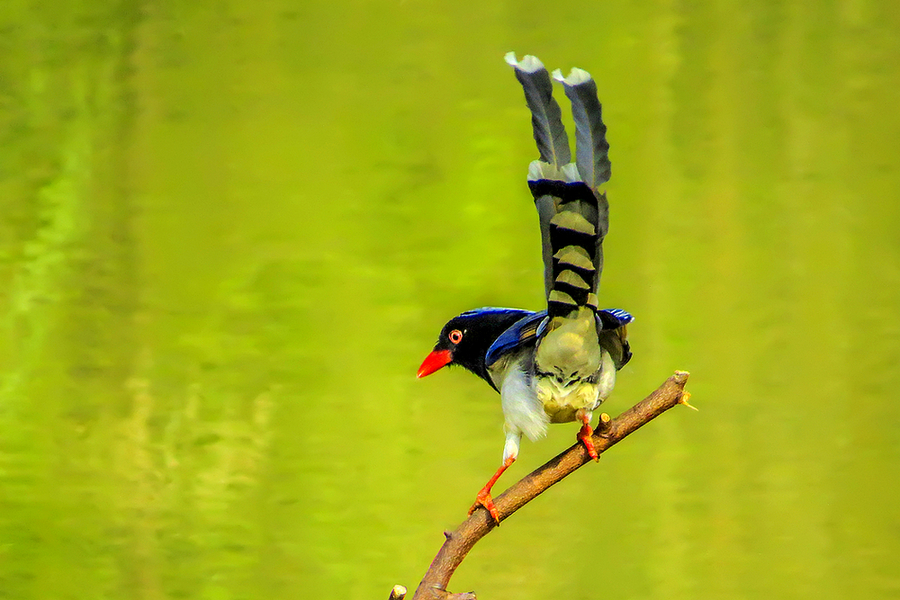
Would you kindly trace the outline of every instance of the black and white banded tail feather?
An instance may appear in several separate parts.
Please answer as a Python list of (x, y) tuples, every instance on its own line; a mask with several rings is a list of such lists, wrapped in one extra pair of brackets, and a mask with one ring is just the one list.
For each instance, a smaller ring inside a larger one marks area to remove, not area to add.
[(527, 105), (532, 115), (534, 138), (537, 144), (541, 161), (560, 169), (571, 161), (571, 153), (567, 135), (561, 119), (561, 109), (552, 95), (553, 87), (550, 75), (540, 60), (528, 54), (521, 61), (517, 61), (515, 53), (510, 51), (505, 57), (506, 62), (514, 67), (516, 76), (523, 88)]
[(607, 128), (602, 120), (602, 107), (599, 101), (596, 84), (588, 72), (578, 68), (573, 68), (568, 77), (563, 77), (560, 70), (555, 70), (553, 74), (554, 79), (563, 84), (567, 96), (571, 102), (576, 131), (576, 163), (581, 180), (596, 190), (611, 178), (611, 165), (608, 155), (609, 145), (606, 139)]
[(538, 59), (527, 55), (519, 63), (511, 52), (505, 59), (516, 69), (516, 74), (524, 89), (528, 106), (531, 111), (535, 138), (541, 157), (529, 166), (528, 181), (540, 218), (545, 274), (545, 287), (550, 317), (565, 316), (585, 305), (597, 310), (597, 295), (603, 264), (602, 243), (608, 229), (608, 205), (605, 194), (598, 188), (609, 180), (611, 171), (601, 107), (595, 82), (586, 71), (574, 68), (568, 77), (563, 77), (557, 69), (552, 76), (562, 84), (571, 103), (576, 130), (576, 163), (561, 161), (571, 157), (559, 107), (552, 95), (552, 82)]
[(549, 317), (565, 316), (578, 307), (587, 306), (597, 310), (597, 293), (602, 265), (602, 241), (606, 231), (605, 220), (606, 211), (602, 209), (595, 194), (583, 181), (567, 182), (540, 178), (528, 180), (536, 203), (541, 206), (541, 217), (553, 210), (546, 223), (549, 260), (545, 260), (545, 280), (550, 280), (547, 293)]

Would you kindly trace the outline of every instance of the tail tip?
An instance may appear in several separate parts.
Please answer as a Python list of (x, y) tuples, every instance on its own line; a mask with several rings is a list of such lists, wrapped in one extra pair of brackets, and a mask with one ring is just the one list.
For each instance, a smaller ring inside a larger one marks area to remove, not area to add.
[(514, 51), (511, 51), (505, 54), (504, 59), (508, 64), (518, 70), (531, 74), (544, 69), (543, 63), (536, 57), (532, 55), (525, 55), (519, 62)]
[(581, 85), (593, 79), (587, 71), (573, 66), (568, 76), (564, 77), (561, 70), (559, 69), (554, 70), (552, 74), (553, 79), (567, 86), (571, 87)]

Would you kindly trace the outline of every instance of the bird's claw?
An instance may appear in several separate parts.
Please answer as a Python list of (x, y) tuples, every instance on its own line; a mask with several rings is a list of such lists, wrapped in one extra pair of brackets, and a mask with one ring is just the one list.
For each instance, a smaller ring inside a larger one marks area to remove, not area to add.
[(599, 461), (599, 456), (595, 446), (590, 436), (588, 436), (581, 439), (590, 457), (595, 461)]
[(480, 507), (486, 508), (495, 522), (499, 527), (500, 521), (500, 516), (489, 491), (482, 490), (476, 497), (476, 501), (468, 511), (468, 515), (470, 516)]
[(599, 461), (599, 456), (592, 439), (593, 430), (587, 421), (585, 421), (577, 436), (577, 438), (584, 446), (590, 457), (595, 461)]

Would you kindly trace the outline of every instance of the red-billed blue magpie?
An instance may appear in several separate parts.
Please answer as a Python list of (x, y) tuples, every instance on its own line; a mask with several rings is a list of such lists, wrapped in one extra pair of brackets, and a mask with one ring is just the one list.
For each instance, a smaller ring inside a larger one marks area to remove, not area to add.
[(506, 308), (480, 308), (462, 313), (443, 326), (438, 342), (417, 371), (420, 378), (455, 363), (479, 376), (500, 393), (506, 434), (502, 465), (477, 496), (471, 512), (483, 505), (498, 523), (500, 518), (489, 492), (496, 481), (516, 459), (522, 434), (533, 440), (545, 435), (548, 423), (580, 421), (583, 425), (578, 435), (590, 456), (597, 460), (590, 423), (593, 411), (612, 393), (617, 372), (632, 358), (625, 328), (633, 316), (621, 309), (598, 310), (597, 294), (603, 264), (602, 243), (608, 228), (608, 206), (606, 195), (598, 189), (610, 179), (611, 167), (596, 85), (588, 73), (575, 67), (567, 78), (557, 70), (553, 74), (571, 101), (576, 131), (576, 154), (574, 164), (559, 106), (552, 96), (552, 77), (537, 58), (526, 55), (520, 63), (512, 52), (505, 56), (524, 89), (540, 157), (529, 166), (528, 183), (538, 211), (542, 240), (547, 309), (540, 312)]

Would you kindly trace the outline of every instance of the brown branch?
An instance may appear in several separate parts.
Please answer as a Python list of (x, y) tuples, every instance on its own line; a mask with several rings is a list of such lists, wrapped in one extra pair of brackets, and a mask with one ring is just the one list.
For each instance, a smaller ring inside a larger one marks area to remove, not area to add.
[[(474, 593), (449, 594), (446, 589), (452, 575), (475, 543), (497, 526), (486, 510), (480, 509), (475, 512), (453, 532), (445, 532), (446, 540), (436, 556), (414, 594), (412, 600), (475, 600)], [(690, 374), (679, 370), (649, 396), (613, 420), (604, 414), (593, 437), (597, 453), (602, 453), (662, 413), (678, 404), (686, 404), (689, 394), (683, 390)], [(550, 487), (591, 460), (582, 443), (577, 443), (525, 477), (494, 499), (501, 522)]]

